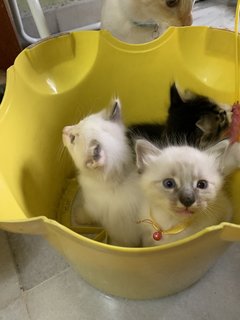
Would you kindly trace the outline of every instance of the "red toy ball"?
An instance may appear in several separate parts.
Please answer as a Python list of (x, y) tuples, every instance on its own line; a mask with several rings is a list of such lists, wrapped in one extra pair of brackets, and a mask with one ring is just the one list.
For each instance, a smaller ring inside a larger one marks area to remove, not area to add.
[(162, 232), (161, 231), (157, 231), (153, 233), (153, 239), (157, 241), (161, 240), (162, 238)]

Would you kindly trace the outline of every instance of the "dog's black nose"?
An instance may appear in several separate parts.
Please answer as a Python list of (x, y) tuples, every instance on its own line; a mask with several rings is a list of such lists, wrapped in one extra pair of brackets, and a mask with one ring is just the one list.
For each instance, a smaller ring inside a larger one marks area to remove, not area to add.
[(184, 206), (189, 207), (196, 201), (194, 192), (186, 192), (182, 191), (184, 192), (180, 192), (179, 196), (179, 200)]

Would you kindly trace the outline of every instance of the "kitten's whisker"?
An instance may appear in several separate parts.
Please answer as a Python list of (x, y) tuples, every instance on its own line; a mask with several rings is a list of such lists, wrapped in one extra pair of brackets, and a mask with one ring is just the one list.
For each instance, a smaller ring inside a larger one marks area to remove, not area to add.
[(218, 214), (218, 210), (221, 210), (221, 206), (216, 203), (212, 203), (210, 202), (205, 209), (199, 211), (200, 214), (210, 215), (217, 216)]
[(59, 170), (63, 170), (64, 172), (64, 168), (66, 163), (67, 150), (64, 145), (60, 145), (60, 146), (57, 152), (56, 160), (58, 164)]
[(61, 161), (63, 157), (64, 151), (65, 153), (65, 149), (66, 149), (63, 144), (60, 144), (59, 148), (57, 150), (56, 155), (56, 159), (59, 161)]

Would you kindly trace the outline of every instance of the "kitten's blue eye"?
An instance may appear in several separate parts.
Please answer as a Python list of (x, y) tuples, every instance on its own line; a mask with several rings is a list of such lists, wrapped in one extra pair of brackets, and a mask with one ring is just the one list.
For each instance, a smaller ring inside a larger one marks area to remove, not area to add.
[(204, 180), (199, 180), (197, 183), (197, 188), (200, 189), (206, 189), (208, 186), (208, 181)]
[(166, 178), (168, 179), (163, 180), (163, 186), (167, 189), (172, 189), (176, 187), (176, 183), (174, 179), (170, 178)]

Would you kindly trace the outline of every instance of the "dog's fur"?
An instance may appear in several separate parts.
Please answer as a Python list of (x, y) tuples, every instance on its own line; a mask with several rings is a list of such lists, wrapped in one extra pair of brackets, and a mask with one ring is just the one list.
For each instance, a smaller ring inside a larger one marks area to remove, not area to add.
[[(150, 41), (159, 36), (170, 26), (186, 26), (192, 24), (192, 6), (195, 1), (189, 0), (176, 0), (175, 5), (173, 0), (104, 0), (102, 10), (102, 16), (101, 21), (102, 25), (102, 29), (107, 29), (116, 37), (123, 41), (131, 43), (142, 43)], [(173, 5), (169, 6), (169, 2)]]

